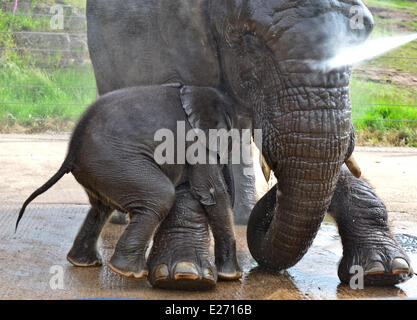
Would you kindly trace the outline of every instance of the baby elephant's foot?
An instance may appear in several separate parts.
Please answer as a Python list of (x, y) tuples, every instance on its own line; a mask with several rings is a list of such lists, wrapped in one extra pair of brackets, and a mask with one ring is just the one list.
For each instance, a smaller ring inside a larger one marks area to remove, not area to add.
[(148, 260), (148, 264), (150, 272), (149, 280), (153, 287), (169, 289), (202, 290), (212, 289), (216, 285), (217, 279), (217, 272), (209, 256), (209, 246), (210, 240), (207, 219), (204, 211), (200, 204), (191, 195), (182, 193), (177, 194), (177, 199), (175, 204), (168, 216), (161, 225), (154, 239), (154, 243)]
[(148, 274), (148, 269), (147, 271), (146, 264), (144, 254), (139, 255), (132, 253), (121, 252), (116, 250), (109, 263), (108, 264), (109, 268), (118, 274), (122, 276), (130, 278), (141, 279), (146, 278)]
[[(216, 259), (216, 265), (219, 279), (227, 281), (232, 281), (240, 279), (242, 277), (242, 273), (237, 261), (236, 252), (235, 246), (229, 250), (221, 250), (221, 252)], [(224, 254), (225, 252), (230, 254)]]
[(381, 234), (372, 241), (367, 243), (352, 243), (348, 248), (344, 248), (344, 254), (339, 266), (338, 274), (342, 282), (349, 283), (353, 275), (358, 275), (358, 271), (363, 271), (363, 275), (364, 285), (377, 286), (388, 286), (397, 284), (406, 281), (412, 277), (413, 273), (409, 258), (401, 247), (393, 237), (389, 234)]
[(217, 265), (218, 275), (219, 279), (227, 281), (232, 281), (240, 279), (242, 277), (242, 273), (237, 263), (229, 263), (218, 266)]
[(97, 267), (102, 265), (102, 259), (100, 254), (97, 250), (95, 246), (91, 246), (77, 245), (75, 243), (67, 255), (67, 260), (72, 264), (77, 267)]

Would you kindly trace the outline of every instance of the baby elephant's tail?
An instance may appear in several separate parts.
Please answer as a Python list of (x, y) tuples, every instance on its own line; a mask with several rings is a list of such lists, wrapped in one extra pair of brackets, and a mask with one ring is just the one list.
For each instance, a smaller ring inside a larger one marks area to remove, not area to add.
[(42, 186), (30, 195), (29, 197), (24, 203), (19, 213), (18, 218), (16, 223), (15, 232), (16, 232), (19, 223), (24, 213), (26, 208), (34, 199), (48, 190), (55, 184), (66, 174), (70, 172), (73, 168), (72, 161), (70, 161), (70, 157), (67, 157), (67, 158), (64, 162), (61, 167), (55, 175), (51, 178)]

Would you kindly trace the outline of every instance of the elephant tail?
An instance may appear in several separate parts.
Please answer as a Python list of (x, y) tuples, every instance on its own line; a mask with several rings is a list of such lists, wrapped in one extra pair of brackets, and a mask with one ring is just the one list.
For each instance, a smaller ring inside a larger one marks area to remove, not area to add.
[(44, 193), (48, 190), (54, 185), (66, 174), (70, 172), (73, 168), (73, 163), (72, 158), (70, 153), (65, 160), (61, 167), (56, 174), (52, 177), (42, 186), (32, 193), (29, 197), (24, 203), (19, 213), (15, 228), (15, 233), (17, 229), (20, 221), (23, 216), (24, 213), (26, 208), (30, 203), (31, 202), (40, 195)]

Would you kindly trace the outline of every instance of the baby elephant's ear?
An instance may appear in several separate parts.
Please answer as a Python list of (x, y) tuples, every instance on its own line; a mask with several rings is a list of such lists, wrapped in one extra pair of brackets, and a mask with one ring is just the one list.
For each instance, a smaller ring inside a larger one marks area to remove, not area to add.
[(207, 87), (184, 86), (181, 90), (181, 99), (184, 110), (187, 115), (189, 123), (193, 128), (202, 130), (207, 134), (209, 129), (224, 129), (228, 130), (232, 129), (235, 116), (234, 105), (232, 100), (216, 89)]

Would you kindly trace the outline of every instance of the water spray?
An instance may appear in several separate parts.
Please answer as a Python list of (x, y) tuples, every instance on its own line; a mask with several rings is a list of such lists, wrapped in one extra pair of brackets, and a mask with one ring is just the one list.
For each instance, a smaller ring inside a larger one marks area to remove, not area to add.
[(362, 61), (368, 60), (374, 58), (394, 49), (401, 46), (413, 41), (417, 39), (417, 33), (413, 33), (413, 34), (389, 37), (369, 40), (362, 44), (358, 46), (351, 47), (343, 49), (337, 56), (329, 60), (327, 64), (331, 69), (341, 67), (348, 65), (353, 65)]

